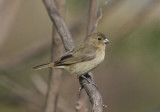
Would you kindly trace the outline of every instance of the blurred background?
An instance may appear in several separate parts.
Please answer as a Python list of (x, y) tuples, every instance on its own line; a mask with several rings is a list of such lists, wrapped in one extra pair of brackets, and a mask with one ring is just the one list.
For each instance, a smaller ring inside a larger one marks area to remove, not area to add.
[[(107, 52), (105, 61), (97, 68), (93, 71), (96, 82), (98, 85), (99, 90), (102, 95), (104, 104), (108, 106), (103, 112), (160, 112), (160, 0), (109, 0), (107, 5), (103, 8), (103, 17), (98, 26), (97, 30), (106, 34), (111, 42), (107, 47)], [(49, 73), (49, 69), (34, 71), (31, 68), (36, 65), (49, 62), (51, 58), (51, 41), (52, 23), (41, 0), (0, 0), (0, 112), (40, 112), (43, 107), (47, 86)], [(66, 22), (72, 34), (75, 43), (81, 43), (85, 37), (87, 26), (89, 4), (89, 0), (67, 0), (66, 9)], [(77, 100), (79, 86), (79, 82), (76, 77), (65, 72), (64, 73), (59, 97), (58, 108), (58, 112), (74, 112), (75, 105)], [(104, 0), (100, 0), (100, 7), (102, 7), (105, 1)]]

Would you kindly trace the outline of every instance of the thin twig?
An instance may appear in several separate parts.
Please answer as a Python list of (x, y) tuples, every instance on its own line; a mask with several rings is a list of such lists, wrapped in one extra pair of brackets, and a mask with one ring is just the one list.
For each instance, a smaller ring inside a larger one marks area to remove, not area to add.
[(108, 1), (105, 1), (105, 2), (101, 8), (99, 10), (99, 16), (96, 21), (95, 26), (96, 28), (98, 26), (99, 22), (102, 18), (103, 16), (103, 12), (102, 12), (104, 8), (108, 3)]

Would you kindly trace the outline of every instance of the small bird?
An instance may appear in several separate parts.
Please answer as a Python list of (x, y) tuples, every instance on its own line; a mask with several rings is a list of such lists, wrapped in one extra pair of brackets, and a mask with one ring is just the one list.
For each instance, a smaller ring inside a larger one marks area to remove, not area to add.
[(103, 62), (105, 55), (105, 50), (106, 44), (110, 42), (106, 36), (102, 33), (101, 33), (97, 32), (99, 33), (94, 33), (88, 36), (83, 43), (76, 47), (72, 50), (68, 52), (67, 52), (58, 59), (57, 61), (49, 63), (36, 66), (32, 69), (38, 70), (36, 69), (51, 68), (57, 68), (65, 70), (71, 73), (77, 75), (75, 76), (79, 77), (82, 75), (86, 74), (95, 68), (102, 62)]

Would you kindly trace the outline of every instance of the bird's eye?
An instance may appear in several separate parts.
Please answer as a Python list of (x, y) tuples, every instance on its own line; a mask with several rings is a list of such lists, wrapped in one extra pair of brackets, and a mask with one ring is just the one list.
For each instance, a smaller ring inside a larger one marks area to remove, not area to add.
[(98, 40), (103, 40), (100, 38), (98, 38)]

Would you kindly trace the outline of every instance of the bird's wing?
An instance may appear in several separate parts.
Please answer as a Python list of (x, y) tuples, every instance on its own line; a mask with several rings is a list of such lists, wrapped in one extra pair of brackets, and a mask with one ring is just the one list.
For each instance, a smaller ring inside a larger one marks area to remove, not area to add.
[(91, 47), (87, 46), (89, 47), (82, 47), (84, 46), (77, 48), (72, 51), (67, 53), (60, 58), (59, 60), (55, 62), (55, 65), (58, 66), (69, 65), (82, 62), (87, 61), (89, 61), (95, 58), (96, 56), (96, 52), (95, 48)]

